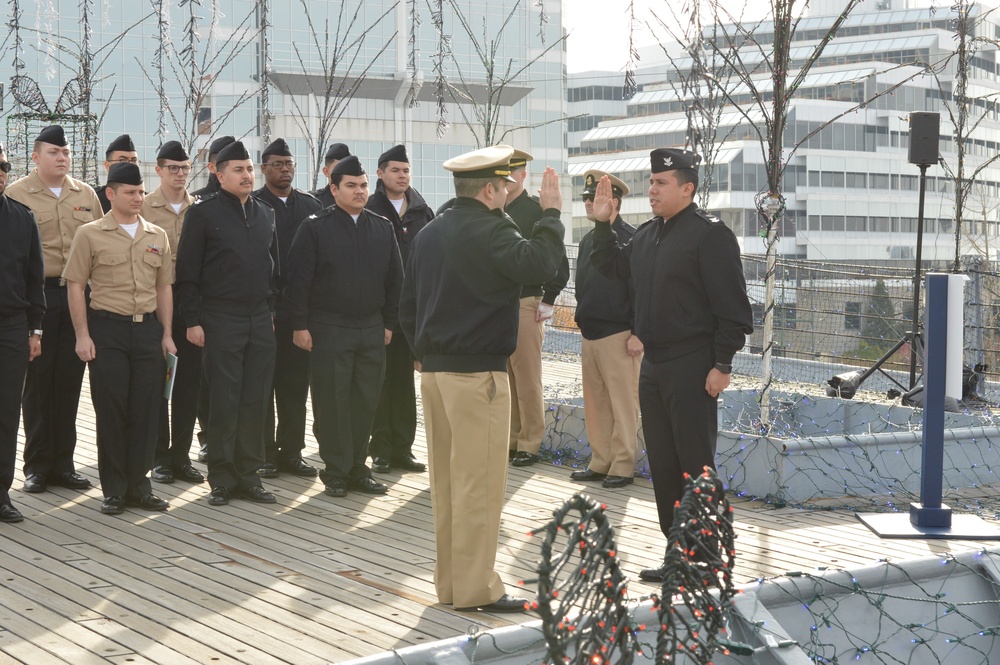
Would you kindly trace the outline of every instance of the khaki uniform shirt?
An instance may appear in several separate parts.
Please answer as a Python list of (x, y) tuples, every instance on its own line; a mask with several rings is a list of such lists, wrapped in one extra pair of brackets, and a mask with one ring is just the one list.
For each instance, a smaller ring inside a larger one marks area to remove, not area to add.
[(41, 237), (46, 277), (59, 277), (63, 272), (75, 234), (80, 227), (87, 223), (101, 218), (103, 213), (99, 199), (90, 186), (69, 176), (65, 177), (59, 198), (41, 181), (36, 169), (26, 177), (16, 181), (6, 188), (6, 195), (31, 209), (35, 215)]
[(186, 190), (184, 200), (181, 205), (179, 212), (175, 213), (173, 208), (167, 201), (162, 192), (162, 188), (158, 188), (146, 197), (141, 212), (142, 218), (160, 227), (166, 231), (172, 253), (174, 263), (176, 263), (176, 256), (174, 252), (179, 245), (180, 236), (182, 231), (182, 227), (188, 208), (196, 201)]
[(174, 264), (171, 258), (172, 253), (166, 233), (163, 229), (140, 218), (134, 240), (116, 221), (110, 212), (98, 221), (86, 224), (76, 234), (63, 276), (68, 281), (85, 284), (89, 280), (91, 288), (91, 308), (128, 316), (153, 312), (156, 308), (156, 287), (172, 284), (174, 279)]

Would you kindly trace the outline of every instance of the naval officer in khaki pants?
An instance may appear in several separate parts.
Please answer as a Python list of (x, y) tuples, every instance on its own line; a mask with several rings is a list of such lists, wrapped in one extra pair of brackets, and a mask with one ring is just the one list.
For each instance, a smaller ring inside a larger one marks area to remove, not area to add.
[(461, 610), (522, 612), (526, 600), (508, 596), (495, 566), (500, 521), (506, 485), (510, 406), (507, 361), (517, 341), (518, 299), (522, 285), (540, 283), (554, 273), (564, 253), (558, 177), (550, 167), (544, 173), (540, 200), (544, 211), (527, 241), (503, 212), (513, 148), (496, 146), (464, 154), (443, 164), (453, 174), (457, 199), (452, 207), (442, 212), (413, 239), (400, 304), (400, 325), (422, 367), (421, 388), (429, 455), (429, 468), (436, 541), (435, 585), (439, 601)]

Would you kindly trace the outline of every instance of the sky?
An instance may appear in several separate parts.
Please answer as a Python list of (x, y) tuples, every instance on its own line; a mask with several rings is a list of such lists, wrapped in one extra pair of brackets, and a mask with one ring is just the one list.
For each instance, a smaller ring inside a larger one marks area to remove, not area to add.
[[(628, 35), (629, 17), (627, 12), (628, 0), (622, 0), (602, 6), (594, 0), (568, 0), (563, 4), (564, 14), (564, 25), (569, 33), (567, 41), (567, 66), (570, 73), (592, 70), (623, 71), (628, 58)], [(657, 43), (646, 25), (642, 23), (642, 19), (652, 20), (649, 9), (655, 0), (635, 0), (637, 18), (640, 22), (634, 30), (638, 46)], [(613, 5), (626, 8), (621, 11), (609, 8)], [(665, 6), (664, 1), (660, 0), (657, 5)], [(660, 7), (656, 10), (662, 14), (664, 9)]]

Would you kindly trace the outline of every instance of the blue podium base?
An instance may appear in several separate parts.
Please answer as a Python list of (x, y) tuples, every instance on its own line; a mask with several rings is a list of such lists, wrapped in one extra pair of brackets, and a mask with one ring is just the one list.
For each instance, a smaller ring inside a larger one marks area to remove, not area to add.
[(988, 522), (974, 515), (960, 514), (952, 514), (950, 527), (922, 527), (911, 524), (909, 513), (859, 513), (856, 517), (880, 538), (915, 539), (983, 540), (1000, 540), (1000, 529)]

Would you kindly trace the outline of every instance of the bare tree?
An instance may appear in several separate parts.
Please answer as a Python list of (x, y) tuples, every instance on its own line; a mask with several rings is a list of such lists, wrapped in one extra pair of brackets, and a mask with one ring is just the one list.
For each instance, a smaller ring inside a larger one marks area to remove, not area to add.
[[(217, 116), (208, 113), (212, 91), (220, 76), (259, 35), (262, 28), (258, 15), (259, 5), (266, 0), (255, 0), (248, 13), (220, 40), (222, 13), (216, 0), (209, 0), (209, 20), (206, 26), (199, 14), (205, 0), (179, 0), (177, 7), (188, 12), (179, 40), (172, 39), (169, 23), (165, 23), (165, 1), (151, 0), (154, 11), (159, 17), (159, 33), (160, 39), (154, 59), (155, 81), (141, 60), (137, 62), (159, 96), (162, 116), (158, 129), (161, 143), (168, 133), (174, 133), (189, 153), (193, 152), (197, 137), (214, 134), (214, 130), (255, 95), (254, 91), (246, 91), (235, 99), (223, 113)], [(172, 93), (174, 87), (178, 87), (184, 100), (183, 106), (170, 102), (177, 97)]]
[[(480, 28), (474, 26), (457, 0), (447, 0), (461, 29), (463, 38), (467, 38), (477, 62), (482, 68), (480, 72), (469, 72), (457, 59), (451, 47), (451, 37), (444, 33), (444, 0), (428, 0), (432, 18), (439, 37), (439, 51), (434, 55), (435, 93), (438, 109), (438, 136), (443, 136), (448, 127), (446, 102), (454, 102), (463, 122), (475, 138), (478, 148), (501, 143), (508, 134), (516, 129), (529, 129), (567, 120), (565, 117), (501, 131), (502, 109), (527, 94), (528, 90), (515, 90), (516, 84), (530, 68), (566, 39), (566, 35), (561, 35), (535, 56), (518, 65), (513, 57), (503, 58), (501, 52), (504, 42), (504, 33), (522, 10), (522, 0), (515, 0), (502, 22), (495, 28), (484, 16)], [(546, 18), (543, 10), (539, 19), (540, 42), (545, 43)], [(446, 61), (451, 63), (456, 80), (448, 81)], [(465, 110), (471, 106), (471, 113)]]
[(398, 2), (390, 6), (370, 25), (362, 29), (358, 28), (363, 6), (358, 4), (352, 14), (345, 3), (341, 3), (335, 24), (331, 26), (328, 19), (318, 31), (305, 0), (300, 0), (305, 21), (309, 28), (311, 40), (308, 48), (321, 58), (321, 72), (316, 76), (311, 75), (310, 58), (293, 42), (296, 57), (304, 74), (303, 80), (309, 92), (302, 101), (294, 94), (286, 95), (293, 111), (291, 115), (304, 136), (313, 159), (312, 170), (312, 188), (317, 186), (327, 144), (333, 134), (334, 129), (371, 70), (395, 39), (396, 33), (387, 39), (374, 56), (362, 55), (365, 44), (372, 31), (396, 9)]

